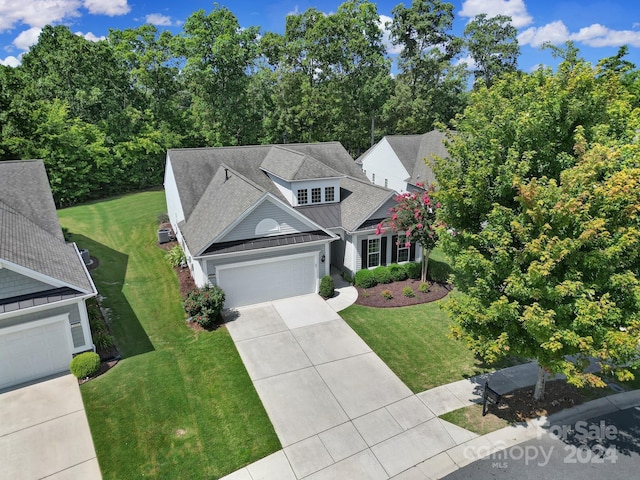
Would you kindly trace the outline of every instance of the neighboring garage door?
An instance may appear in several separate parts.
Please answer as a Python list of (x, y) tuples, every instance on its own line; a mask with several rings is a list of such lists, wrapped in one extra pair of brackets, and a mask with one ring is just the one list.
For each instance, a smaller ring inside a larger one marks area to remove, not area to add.
[(231, 308), (316, 292), (318, 275), (317, 264), (317, 253), (312, 254), (295, 255), (271, 259), (220, 266), (217, 270), (217, 283), (225, 292), (225, 308)]
[(27, 324), (0, 329), (0, 389), (7, 388), (19, 384), (68, 370), (70, 361), (72, 357), (70, 343), (70, 334), (68, 326), (68, 320), (66, 316), (59, 316)]

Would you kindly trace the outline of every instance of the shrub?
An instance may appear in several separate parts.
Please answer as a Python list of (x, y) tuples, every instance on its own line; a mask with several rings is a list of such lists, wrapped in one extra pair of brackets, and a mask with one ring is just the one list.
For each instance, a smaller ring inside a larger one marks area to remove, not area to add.
[(425, 282), (421, 282), (419, 286), (419, 291), (423, 293), (425, 293), (429, 292), (430, 288), (430, 287), (429, 283)]
[(380, 294), (382, 297), (388, 300), (392, 299), (393, 297), (393, 295), (391, 291), (387, 289), (384, 290), (380, 292)]
[(376, 280), (372, 271), (365, 269), (356, 272), (355, 279), (355, 285), (361, 288), (370, 288), (378, 284)]
[(390, 264), (387, 268), (391, 277), (394, 282), (398, 281), (402, 281), (407, 279), (407, 274), (405, 269), (402, 265), (396, 264)]
[(93, 375), (98, 371), (100, 364), (100, 359), (99, 355), (93, 352), (85, 352), (77, 355), (71, 360), (70, 367), (71, 372), (76, 378), (81, 379), (89, 377)]
[(408, 278), (413, 279), (421, 279), (422, 268), (421, 263), (417, 262), (410, 262), (403, 265)]
[(170, 221), (169, 216), (168, 214), (163, 212), (164, 213), (158, 213), (157, 216), (157, 222), (159, 225), (164, 223), (168, 223)]
[(166, 253), (165, 257), (172, 267), (177, 267), (185, 263), (186, 263), (186, 257), (183, 250), (179, 245), (176, 245)]
[(387, 284), (393, 281), (389, 271), (386, 266), (379, 266), (374, 269), (373, 272), (374, 277), (379, 284)]
[(220, 314), (224, 305), (225, 295), (223, 290), (216, 286), (207, 285), (201, 288), (197, 288), (193, 290), (188, 294), (184, 304), (185, 311), (192, 320), (206, 328), (212, 326)]
[(354, 278), (347, 272), (341, 272), (341, 276), (344, 280), (350, 284), (353, 284), (354, 282)]
[(334, 281), (332, 277), (328, 275), (326, 275), (321, 279), (319, 293), (323, 298), (329, 298), (333, 297), (334, 293)]
[(92, 335), (94, 345), (99, 350), (106, 350), (114, 345), (114, 341), (112, 336), (105, 331), (100, 331)]
[(406, 297), (410, 298), (415, 297), (415, 294), (412, 288), (413, 287), (407, 286), (403, 288), (403, 295)]

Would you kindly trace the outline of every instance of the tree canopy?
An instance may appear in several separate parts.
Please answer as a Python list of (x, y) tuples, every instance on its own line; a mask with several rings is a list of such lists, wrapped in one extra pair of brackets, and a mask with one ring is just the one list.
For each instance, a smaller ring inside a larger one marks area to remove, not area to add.
[[(570, 384), (603, 386), (602, 375), (614, 375), (622, 381), (634, 377), (631, 370), (638, 365), (638, 343), (640, 339), (640, 267), (638, 252), (640, 197), (640, 153), (637, 135), (640, 113), (633, 105), (633, 97), (622, 85), (619, 74), (605, 75), (577, 57), (563, 62), (556, 73), (544, 69), (532, 74), (513, 73), (496, 81), (491, 88), (481, 87), (471, 94), (469, 107), (453, 124), (457, 133), (450, 135), (449, 150), (452, 160), (436, 162), (436, 174), (440, 188), (436, 195), (443, 204), (441, 216), (449, 231), (441, 233), (442, 245), (453, 258), (454, 282), (460, 293), (449, 300), (446, 307), (455, 320), (454, 335), (463, 340), (477, 353), (490, 362), (509, 356), (537, 359), (542, 370), (566, 375)], [(600, 373), (588, 369), (591, 358), (600, 362)], [(534, 398), (540, 398), (544, 392), (541, 375)]]

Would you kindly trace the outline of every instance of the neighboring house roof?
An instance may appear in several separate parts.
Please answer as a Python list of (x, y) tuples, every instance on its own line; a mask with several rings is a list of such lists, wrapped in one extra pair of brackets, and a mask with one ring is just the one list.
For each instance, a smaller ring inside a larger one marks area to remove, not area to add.
[(0, 265), (3, 261), (46, 276), (63, 286), (70, 287), (84, 294), (95, 293), (94, 287), (75, 245), (66, 243), (59, 223), (44, 164), (41, 160), (0, 161)]
[(340, 177), (341, 203), (300, 206), (293, 209), (314, 223), (324, 228), (342, 227), (349, 231), (355, 230), (387, 200), (395, 195), (392, 190), (371, 184), (341, 144), (336, 142), (312, 144), (297, 144), (187, 149), (173, 149), (168, 151), (168, 158), (171, 164), (185, 218), (180, 227), (192, 252), (212, 251), (210, 244), (228, 230), (241, 215), (267, 195), (288, 205), (288, 201), (270, 178), (267, 172), (289, 182)]
[[(428, 185), (435, 181), (435, 177), (431, 168), (425, 161), (429, 162), (436, 156), (447, 159), (449, 155), (444, 143), (446, 137), (444, 133), (434, 129), (433, 131), (419, 135), (390, 135), (384, 137), (409, 175), (410, 176), (405, 179), (407, 183), (414, 185), (421, 183)], [(371, 148), (358, 159), (359, 164), (362, 164), (367, 155), (373, 150)]]

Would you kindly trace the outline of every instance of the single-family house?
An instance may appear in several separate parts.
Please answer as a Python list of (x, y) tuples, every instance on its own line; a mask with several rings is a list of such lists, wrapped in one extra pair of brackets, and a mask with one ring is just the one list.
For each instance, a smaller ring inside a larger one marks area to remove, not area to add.
[(332, 266), (351, 275), (363, 268), (372, 268), (390, 263), (421, 259), (414, 246), (408, 247), (391, 232), (376, 236), (376, 225), (387, 216), (388, 210), (395, 202), (394, 190), (372, 184), (339, 142), (324, 143), (181, 149), (170, 149), (167, 154), (164, 184), (169, 218), (177, 239), (185, 252), (189, 268), (197, 285), (218, 285), (226, 292), (226, 306), (230, 308), (318, 291), (320, 278), (329, 274)]
[(435, 181), (435, 177), (431, 168), (424, 160), (431, 161), (435, 155), (442, 158), (448, 158), (448, 153), (444, 144), (445, 136), (442, 132), (435, 130), (421, 135), (392, 135), (384, 137), (357, 159), (356, 163), (360, 165), (367, 177), (373, 184), (386, 186), (400, 193), (416, 190), (419, 184), (427, 186)]
[(66, 242), (58, 219), (44, 164), (41, 160), (0, 161), (0, 390), (63, 372), (68, 372), (73, 354), (94, 349), (91, 335), (85, 301), (98, 294), (76, 245)]

